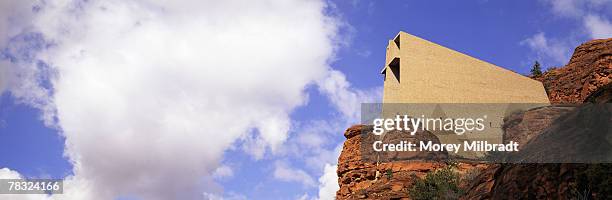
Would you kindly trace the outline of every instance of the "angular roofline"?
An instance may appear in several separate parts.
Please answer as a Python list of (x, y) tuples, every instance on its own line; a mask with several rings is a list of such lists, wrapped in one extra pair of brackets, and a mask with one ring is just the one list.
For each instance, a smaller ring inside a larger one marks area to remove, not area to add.
[(525, 75), (519, 73), (503, 67), (497, 65), (487, 61), (483, 59), (481, 59), (458, 50), (453, 49), (449, 47), (434, 42), (415, 35), (408, 33), (404, 31), (399, 31), (394, 38), (394, 40), (402, 34), (406, 34), (413, 37), (429, 42), (447, 49), (457, 52), (461, 54), (478, 60), (494, 66), (501, 69), (512, 73), (520, 76), (524, 78), (532, 81), (541, 82), (530, 78), (525, 76)]

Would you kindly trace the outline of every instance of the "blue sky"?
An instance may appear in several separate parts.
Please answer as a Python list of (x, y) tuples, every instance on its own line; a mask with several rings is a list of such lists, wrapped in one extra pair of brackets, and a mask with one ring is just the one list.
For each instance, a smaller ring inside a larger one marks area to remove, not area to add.
[[(344, 140), (341, 131), (356, 122), (355, 118), (340, 108), (342, 104), (334, 100), (334, 92), (345, 91), (356, 101), (373, 101), (368, 96), (379, 94), (383, 81), (379, 72), (384, 62), (386, 43), (401, 30), (450, 48), (522, 74), (527, 74), (534, 60), (538, 60), (545, 68), (564, 65), (575, 47), (581, 43), (597, 37), (611, 37), (612, 3), (608, 1), (586, 2), (578, 1), (412, 1), (324, 1), (327, 6), (324, 12), (338, 20), (335, 51), (329, 58), (329, 71), (337, 71), (349, 86), (326, 90), (320, 80), (304, 85), (302, 93), (307, 97), (305, 101), (290, 103), (288, 115), (291, 124), (282, 147), (294, 148), (294, 153), (280, 153), (268, 148), (260, 155), (252, 155), (248, 150), (251, 144), (258, 144), (257, 135), (265, 135), (262, 127), (249, 127), (245, 133), (238, 134), (231, 142), (232, 147), (223, 149), (219, 158), (213, 156), (216, 169), (205, 170), (209, 175), (203, 182), (203, 190), (225, 198), (272, 199), (296, 199), (301, 197), (316, 198), (322, 186), (319, 177), (324, 176), (324, 164), (334, 165), (339, 146)], [(9, 168), (26, 177), (46, 177), (61, 178), (74, 175), (72, 164), (65, 152), (65, 135), (55, 127), (51, 127), (43, 121), (45, 107), (27, 100), (39, 97), (19, 94), (9, 88), (0, 97), (0, 168)], [(23, 64), (7, 58), (16, 53), (5, 46), (1, 59), (14, 65)], [(72, 104), (79, 104), (88, 100), (86, 93)], [(64, 131), (79, 130), (77, 125), (65, 126)], [(60, 115), (68, 104), (60, 104), (58, 99)], [(304, 138), (299, 135), (309, 131), (313, 137)], [(297, 179), (284, 176), (283, 171), (299, 177)], [(122, 191), (121, 197), (137, 195)], [(68, 62), (64, 60), (56, 60), (49, 65)], [(29, 50), (36, 51), (43, 46), (33, 46)], [(65, 77), (62, 70), (58, 69), (59, 77)], [(293, 96), (287, 96), (288, 101), (292, 101)], [(247, 80), (248, 76), (235, 81)], [(270, 104), (267, 99), (262, 105)]]

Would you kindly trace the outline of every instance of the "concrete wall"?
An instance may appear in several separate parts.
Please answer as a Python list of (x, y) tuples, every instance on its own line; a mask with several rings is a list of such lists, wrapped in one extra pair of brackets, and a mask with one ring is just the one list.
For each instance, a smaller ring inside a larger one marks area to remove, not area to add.
[[(385, 67), (385, 75), (383, 103), (546, 103), (550, 103), (547, 96), (542, 83), (505, 69), (422, 39), (404, 32), (400, 32), (397, 37), (399, 37), (399, 48), (396, 42), (398, 40), (390, 40), (387, 49), (387, 55)], [(400, 81), (396, 79), (389, 66), (394, 58), (399, 58)]]

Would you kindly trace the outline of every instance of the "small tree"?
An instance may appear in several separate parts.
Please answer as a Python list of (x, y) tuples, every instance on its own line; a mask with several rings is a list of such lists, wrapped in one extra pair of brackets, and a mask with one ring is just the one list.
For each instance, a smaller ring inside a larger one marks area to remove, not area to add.
[(531, 70), (531, 75), (534, 76), (538, 76), (542, 75), (542, 72), (541, 67), (538, 61), (535, 61), (535, 62)]
[(423, 179), (416, 179), (413, 187), (409, 190), (409, 194), (412, 199), (419, 200), (444, 199), (459, 199), (459, 197), (465, 193), (464, 189), (459, 187), (461, 177), (458, 173), (454, 171), (454, 166), (450, 165), (432, 172), (427, 173), (426, 177)]

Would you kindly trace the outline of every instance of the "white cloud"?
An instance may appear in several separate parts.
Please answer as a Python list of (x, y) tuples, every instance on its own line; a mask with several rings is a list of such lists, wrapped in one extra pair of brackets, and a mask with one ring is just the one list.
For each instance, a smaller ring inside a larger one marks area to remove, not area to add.
[(573, 18), (581, 18), (585, 15), (594, 11), (601, 11), (605, 12), (611, 8), (612, 0), (543, 0), (543, 2), (551, 7), (552, 12), (556, 15), (560, 17)]
[(8, 77), (8, 67), (10, 63), (6, 61), (0, 60), (0, 96), (2, 95), (4, 91), (7, 87), (9, 75)]
[[(333, 149), (323, 149), (313, 154), (308, 156), (304, 156), (303, 162), (304, 161), (306, 165), (306, 167), (310, 168), (311, 169), (322, 170), (326, 164), (337, 164), (337, 160), (340, 153), (343, 145), (343, 141), (341, 141), (335, 146), (331, 148)], [(339, 135), (343, 132), (340, 131), (336, 133)], [(345, 129), (349, 126), (341, 126)]]
[(213, 177), (218, 178), (225, 178), (232, 177), (234, 174), (232, 168), (231, 168), (227, 165), (220, 165), (213, 173)]
[[(45, 200), (49, 199), (48, 195), (40, 194), (0, 194), (0, 199), (21, 200)], [(0, 168), (0, 179), (22, 179), (25, 177), (23, 177), (17, 172), (7, 168)]]
[(318, 199), (321, 200), (331, 200), (335, 199), (336, 193), (339, 189), (338, 178), (336, 171), (337, 171), (337, 165), (333, 165), (326, 164), (325, 166), (323, 175), (319, 178), (319, 190)]
[(583, 6), (586, 1), (580, 0), (547, 0), (548, 2), (551, 6), (554, 13), (560, 16), (567, 17), (576, 17), (581, 16), (584, 12), (582, 8)]
[(23, 0), (19, 1), (0, 1), (0, 47), (4, 47), (11, 38), (23, 31), (29, 25), (29, 21), (31, 18), (31, 12), (34, 1), (32, 0)]
[(246, 200), (247, 198), (243, 195), (238, 194), (234, 193), (230, 193), (226, 195), (220, 195), (212, 193), (203, 193), (203, 198), (206, 200)]
[(304, 194), (300, 196), (297, 197), (296, 200), (309, 200), (313, 198), (309, 198), (311, 197), (306, 193), (307, 194)]
[(19, 173), (8, 168), (0, 168), (0, 179), (19, 179), (23, 177), (19, 174)]
[[(342, 72), (334, 70), (330, 70), (323, 79), (320, 79), (317, 83), (320, 92), (326, 96), (334, 108), (339, 112), (340, 116), (332, 121), (314, 123), (307, 127), (304, 131), (299, 133), (298, 137), (298, 143), (313, 150), (314, 155), (304, 156), (306, 165), (312, 168), (324, 168), (323, 174), (319, 179), (319, 199), (334, 199), (336, 192), (339, 188), (336, 172), (337, 160), (344, 142), (335, 145), (333, 150), (328, 150), (322, 147), (329, 144), (324, 142), (329, 140), (329, 135), (340, 135), (343, 130), (350, 125), (360, 123), (361, 103), (374, 103), (379, 102), (382, 98), (382, 87), (377, 87), (367, 90), (363, 90), (352, 87)], [(321, 138), (325, 141), (317, 140)]]
[[(352, 87), (341, 72), (330, 69), (328, 65), (338, 42), (345, 44), (349, 39), (337, 40), (338, 27), (347, 25), (325, 14), (326, 1), (272, 1), (246, 3), (242, 1), (173, 1), (64, 1), (48, 2), (38, 5), (36, 14), (25, 17), (33, 24), (25, 23), (28, 31), (41, 33), (41, 38), (52, 45), (30, 53), (33, 57), (0, 66), (0, 70), (13, 71), (5, 81), (18, 99), (44, 111), (46, 123), (56, 123), (66, 138), (66, 154), (74, 166), (74, 175), (67, 178), (64, 199), (110, 199), (122, 195), (135, 196), (147, 199), (188, 199), (221, 197), (222, 188), (214, 183), (210, 177), (232, 177), (232, 168), (219, 164), (223, 152), (241, 139), (244, 150), (259, 160), (270, 149), (274, 154), (287, 138), (291, 121), (288, 114), (296, 107), (305, 104), (308, 98), (303, 89), (314, 82), (340, 113), (338, 121), (321, 127), (343, 128), (358, 121), (361, 102), (372, 102), (380, 99), (382, 89), (359, 90)], [(315, 137), (341, 133), (328, 128), (327, 132), (310, 132), (298, 137), (297, 143), (318, 149), (304, 158), (311, 168), (325, 168), (336, 160), (338, 144), (333, 151), (324, 149), (329, 143)], [(289, 168), (287, 163), (275, 165), (274, 176), (283, 181), (299, 181), (286, 176), (298, 174), (301, 183), (309, 187), (318, 185), (305, 170)], [(50, 69), (38, 69), (34, 61), (39, 59), (50, 65)], [(41, 77), (50, 80), (52, 91), (41, 85)], [(9, 46), (20, 47), (31, 43), (10, 41)], [(331, 182), (325, 181), (320, 189), (328, 188)], [(10, 38), (4, 31), (2, 39)]]
[[(66, 180), (66, 193), (61, 199), (110, 199), (123, 195), (135, 196), (146, 199), (198, 199), (203, 194), (215, 194), (221, 191), (210, 178), (219, 165), (223, 152), (240, 139), (253, 141), (259, 149), (275, 151), (286, 140), (291, 122), (288, 115), (295, 107), (303, 105), (307, 99), (303, 89), (326, 75), (329, 69), (328, 63), (334, 52), (338, 23), (336, 19), (325, 14), (326, 2), (305, 0), (248, 2), (235, 0), (223, 1), (64, 1), (45, 1), (32, 19), (32, 30), (42, 33), (44, 41), (54, 44), (35, 53), (30, 63), (13, 63), (33, 73), (32, 60), (39, 59), (49, 64), (57, 75), (52, 81), (53, 93), (46, 91), (37, 81), (39, 71), (30, 77), (20, 77), (32, 83), (10, 91), (25, 102), (36, 105), (51, 116), (56, 116), (66, 142), (66, 154), (74, 165), (74, 175)], [(298, 173), (305, 185), (314, 186), (316, 182), (301, 170), (284, 171), (282, 167), (276, 174), (282, 177), (288, 173)], [(28, 89), (41, 89), (43, 93), (27, 93)], [(42, 106), (50, 106), (53, 110), (45, 110)], [(15, 67), (2, 67), (11, 70)]]
[(10, 38), (10, 42), (0, 48), (4, 49), (0, 56), (2, 60), (2, 53), (7, 58), (0, 61), (0, 70), (3, 74), (0, 77), (0, 86), (4, 81), (5, 87), (14, 96), (18, 103), (25, 103), (44, 112), (41, 117), (45, 124), (51, 127), (55, 126), (54, 114), (55, 116), (55, 109), (53, 101), (50, 97), (51, 91), (48, 81), (55, 75), (49, 67), (40, 63), (35, 58), (40, 47), (45, 45), (41, 35), (36, 33), (27, 32)]
[(541, 32), (536, 34), (531, 37), (521, 41), (520, 45), (527, 45), (535, 53), (536, 57), (535, 59), (542, 61), (542, 60), (547, 61), (555, 65), (562, 65), (566, 63), (569, 59), (570, 55), (570, 50), (569, 45), (560, 41), (554, 40), (550, 41), (543, 32)]
[[(323, 199), (335, 198), (335, 193), (338, 188), (337, 176), (335, 174), (335, 169), (330, 168), (337, 165), (337, 159), (340, 153), (344, 141), (334, 144), (344, 129), (349, 126), (360, 122), (361, 103), (378, 102), (382, 97), (382, 88), (378, 87), (366, 90), (354, 88), (346, 79), (345, 75), (339, 71), (331, 70), (321, 79), (317, 83), (319, 92), (325, 96), (338, 113), (338, 115), (331, 120), (313, 120), (299, 125), (296, 129), (296, 134), (286, 145), (287, 153), (295, 157), (299, 157), (305, 164), (306, 168), (316, 171), (323, 169), (323, 174), (319, 181), (319, 196)], [(302, 174), (303, 170), (299, 169), (293, 169), (293, 173)], [(299, 197), (301, 199), (309, 199), (311, 198), (306, 194)], [(309, 149), (309, 151), (303, 151), (303, 149)], [(336, 178), (331, 178), (331, 176), (336, 176)], [(306, 185), (311, 184), (302, 183)]]
[(325, 75), (327, 76), (318, 82), (319, 90), (321, 93), (325, 94), (336, 109), (341, 113), (345, 120), (351, 123), (357, 123), (360, 121), (361, 103), (374, 103), (380, 101), (382, 98), (382, 89), (378, 87), (370, 90), (359, 90), (352, 87), (342, 72), (336, 70), (332, 70)]
[[(324, 77), (317, 82), (319, 92), (325, 96), (334, 110), (329, 110), (334, 115), (331, 120), (314, 120), (298, 123), (293, 127), (294, 136), (284, 145), (285, 153), (295, 157), (299, 157), (306, 163), (306, 167), (315, 171), (323, 169), (325, 164), (333, 163), (337, 162), (337, 159), (342, 146), (342, 141), (338, 143), (337, 139), (342, 138), (341, 134), (347, 127), (360, 122), (361, 103), (376, 102), (382, 100), (382, 88), (378, 87), (364, 90), (353, 87), (346, 79), (345, 75), (339, 71), (335, 70), (330, 70)], [(303, 151), (304, 147), (310, 151)]]
[(588, 15), (584, 17), (584, 24), (591, 38), (599, 39), (610, 38), (612, 37), (612, 23), (608, 20), (599, 16), (595, 15)]
[(52, 74), (47, 72), (47, 68), (39, 66), (32, 59), (35, 55), (35, 49), (41, 42), (39, 35), (32, 33), (31, 20), (36, 9), (34, 0), (23, 0), (21, 1), (0, 1), (0, 96), (6, 91), (11, 92), (16, 98), (19, 103), (26, 103), (36, 108), (40, 109), (45, 113), (41, 117), (47, 125), (52, 126), (54, 109), (51, 100), (47, 99), (50, 91), (46, 88), (38, 86)]
[(607, 17), (610, 16), (610, 9), (612, 9), (612, 0), (545, 0), (546, 3), (551, 6), (552, 12), (557, 16), (573, 19), (581, 20), (582, 25), (581, 29), (584, 29), (591, 39), (604, 38), (612, 37), (612, 25)]
[[(559, 66), (567, 63), (574, 47), (584, 42), (589, 39), (606, 38), (612, 37), (612, 26), (609, 19), (609, 10), (612, 9), (612, 0), (542, 0), (548, 6), (554, 15), (565, 20), (572, 20), (576, 21), (581, 25), (573, 31), (569, 31), (570, 34), (566, 36), (546, 37), (542, 31), (520, 42), (521, 44), (529, 46), (535, 55), (532, 59), (536, 59), (542, 61), (547, 65), (552, 65)], [(576, 35), (580, 35), (577, 39)]]
[[(333, 137), (340, 131), (344, 129), (343, 124), (341, 120), (312, 120), (304, 122), (295, 123), (295, 136), (291, 138), (288, 144), (294, 144), (295, 147), (312, 149), (314, 151), (321, 149), (333, 142)], [(284, 151), (291, 153), (307, 153), (310, 151), (299, 151), (299, 148), (297, 152)]]
[(279, 161), (277, 161), (274, 168), (273, 177), (276, 179), (287, 182), (295, 182), (300, 183), (305, 186), (308, 187), (312, 187), (316, 186), (314, 179), (307, 173), (304, 171), (300, 169), (296, 169), (291, 167), (290, 165), (285, 162)]
[(367, 58), (373, 53), (369, 50), (357, 50), (356, 53), (358, 55), (365, 58)]

